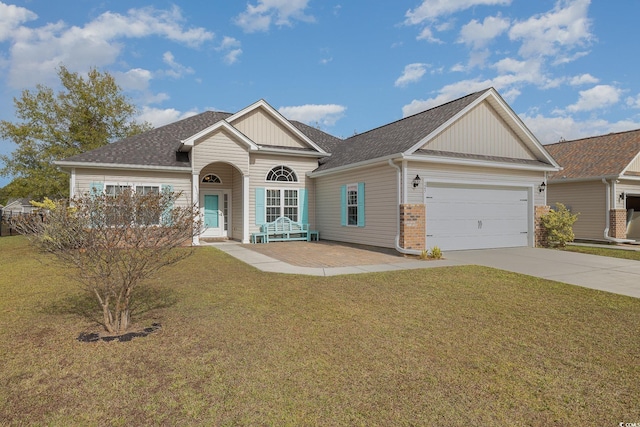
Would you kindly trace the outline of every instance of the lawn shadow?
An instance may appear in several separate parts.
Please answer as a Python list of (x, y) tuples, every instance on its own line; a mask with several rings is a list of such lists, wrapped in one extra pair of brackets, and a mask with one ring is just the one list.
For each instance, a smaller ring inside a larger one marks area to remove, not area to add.
[[(94, 294), (87, 292), (84, 292), (66, 296), (60, 299), (43, 304), (41, 309), (43, 313), (53, 315), (73, 315), (81, 317), (93, 323), (102, 325), (102, 310)], [(177, 293), (173, 289), (166, 287), (153, 287), (144, 285), (137, 288), (131, 304), (131, 317), (137, 321), (143, 320), (154, 311), (161, 309), (168, 308), (174, 305), (178, 302), (178, 298)]]

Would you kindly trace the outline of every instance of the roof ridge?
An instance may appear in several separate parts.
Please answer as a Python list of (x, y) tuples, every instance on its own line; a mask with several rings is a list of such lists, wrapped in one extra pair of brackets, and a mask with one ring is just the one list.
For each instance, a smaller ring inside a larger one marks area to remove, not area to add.
[(601, 138), (614, 135), (619, 135), (627, 133), (637, 132), (640, 131), (640, 127), (639, 129), (634, 129), (623, 131), (616, 132), (612, 132), (604, 134), (599, 135), (589, 136), (583, 138), (579, 138), (571, 140), (558, 141), (558, 142), (543, 145), (546, 147), (550, 146), (555, 145), (570, 143), (595, 139)]
[(491, 89), (490, 87), (483, 90), (477, 91), (463, 96), (435, 106), (430, 108), (410, 115), (394, 121), (384, 124), (368, 130), (364, 132), (355, 134), (348, 138), (345, 138), (344, 141), (348, 141), (349, 139), (363, 135), (386, 127), (415, 117), (419, 115), (425, 114), (432, 111), (446, 106), (452, 103), (460, 101), (464, 99), (478, 94), (483, 93)]

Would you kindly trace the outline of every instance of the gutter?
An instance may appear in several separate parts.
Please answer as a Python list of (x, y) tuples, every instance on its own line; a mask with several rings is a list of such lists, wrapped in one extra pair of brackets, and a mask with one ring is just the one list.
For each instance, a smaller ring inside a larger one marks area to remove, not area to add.
[[(397, 229), (394, 244), (397, 251), (403, 254), (414, 255), (421, 255), (421, 251), (409, 249), (406, 249), (400, 246), (399, 242), (400, 240), (400, 223), (399, 204), (396, 208), (396, 221)], [(401, 200), (401, 176), (402, 170), (392, 161), (394, 160), (389, 159), (388, 162), (389, 165), (397, 170), (397, 199), (399, 203)]]
[(604, 239), (611, 242), (618, 243), (628, 243), (635, 242), (634, 240), (614, 238), (609, 236), (610, 212), (610, 206), (611, 184), (604, 178), (602, 178), (602, 182), (606, 188), (606, 198), (605, 202), (606, 218), (606, 225), (604, 231)]

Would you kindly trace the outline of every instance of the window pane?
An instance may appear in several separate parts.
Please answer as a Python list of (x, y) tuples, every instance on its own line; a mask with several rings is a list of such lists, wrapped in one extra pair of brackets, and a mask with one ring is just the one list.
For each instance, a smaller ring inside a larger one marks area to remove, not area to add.
[(348, 209), (348, 225), (357, 225), (357, 206), (349, 206)]

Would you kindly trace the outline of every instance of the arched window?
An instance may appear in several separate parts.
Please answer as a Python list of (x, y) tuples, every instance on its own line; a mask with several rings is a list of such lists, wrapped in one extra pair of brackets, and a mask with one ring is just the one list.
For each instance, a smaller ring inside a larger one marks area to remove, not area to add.
[(277, 166), (272, 169), (267, 175), (266, 179), (267, 181), (290, 182), (297, 182), (298, 180), (296, 175), (294, 171), (290, 168), (286, 166), (280, 165), (282, 166)]
[(202, 182), (205, 183), (216, 183), (221, 184), (221, 180), (217, 175), (213, 174), (207, 174), (202, 178)]

